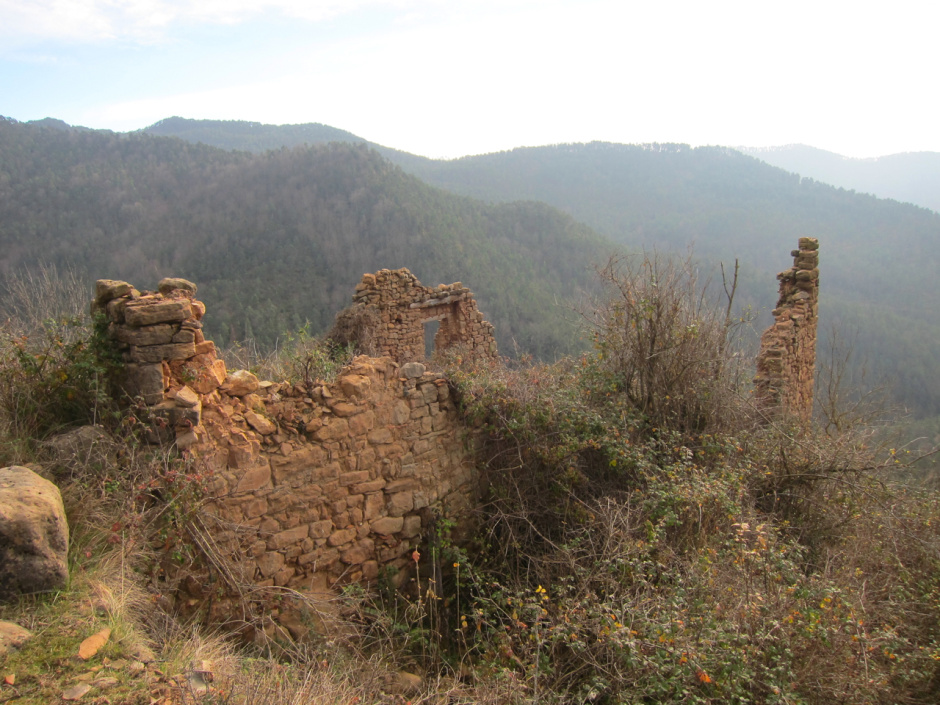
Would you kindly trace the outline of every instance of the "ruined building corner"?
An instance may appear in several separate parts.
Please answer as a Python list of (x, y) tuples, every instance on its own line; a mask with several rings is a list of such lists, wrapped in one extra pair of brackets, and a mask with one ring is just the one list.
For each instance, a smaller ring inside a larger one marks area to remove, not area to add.
[(425, 286), (406, 268), (396, 270), (383, 269), (373, 274), (365, 274), (356, 288), (352, 305), (338, 314), (329, 338), (341, 343), (355, 343), (358, 349), (371, 355), (387, 355), (400, 364), (426, 360), (425, 327), (436, 322), (437, 329), (433, 336), (433, 351), (439, 351), (461, 345), (471, 357), (496, 358), (497, 352), (493, 326), (484, 319), (470, 290), (458, 282), (433, 288)]
[(779, 286), (779, 300), (772, 314), (775, 322), (762, 334), (755, 381), (755, 396), (759, 409), (768, 418), (785, 416), (808, 422), (812, 416), (817, 332), (817, 317), (819, 282), (818, 255), (818, 242), (815, 238), (799, 238), (799, 249), (791, 252), (795, 264), (789, 269), (778, 274)]

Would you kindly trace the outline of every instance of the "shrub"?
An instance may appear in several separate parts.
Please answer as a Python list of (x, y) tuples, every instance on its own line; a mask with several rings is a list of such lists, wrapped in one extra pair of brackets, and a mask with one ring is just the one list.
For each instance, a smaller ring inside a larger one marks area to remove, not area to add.
[(597, 272), (608, 294), (585, 316), (591, 328), (599, 360), (609, 381), (652, 426), (678, 428), (694, 433), (739, 428), (750, 413), (739, 396), (746, 371), (734, 349), (736, 328), (747, 320), (747, 316), (732, 318), (737, 269), (732, 283), (725, 282), (726, 305), (723, 310), (717, 303), (708, 284), (699, 282), (694, 260), (645, 254), (633, 257), (613, 257)]
[[(88, 316), (75, 314), (75, 302), (65, 297), (68, 292), (79, 297), (78, 289), (69, 283), (75, 276), (67, 273), (62, 281), (56, 282), (54, 269), (42, 269), (40, 275), (27, 274), (7, 282), (6, 309), (11, 316), (0, 330), (0, 420), (11, 449), (34, 443), (65, 427), (113, 420), (113, 406), (110, 394), (110, 382), (121, 362), (107, 343), (107, 321), (102, 317), (91, 320)], [(82, 291), (80, 299), (83, 307), (85, 297)]]

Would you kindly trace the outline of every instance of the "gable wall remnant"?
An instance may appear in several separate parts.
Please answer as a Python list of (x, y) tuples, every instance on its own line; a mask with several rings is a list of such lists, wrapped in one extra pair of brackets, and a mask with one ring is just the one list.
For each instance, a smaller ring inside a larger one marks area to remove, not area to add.
[[(375, 580), (383, 568), (403, 579), (410, 559), (432, 518), (461, 519), (476, 503), (480, 482), (447, 380), (419, 363), (401, 365), (390, 357), (356, 357), (333, 382), (317, 381), (312, 387), (261, 381), (246, 370), (227, 372), (210, 341), (202, 339), (200, 321), (206, 307), (194, 298), (196, 286), (181, 280), (163, 280), (159, 293), (141, 293), (125, 282), (99, 281), (95, 307), (109, 316), (111, 337), (126, 361), (125, 390), (152, 420), (152, 441), (176, 445), (203, 480), (205, 504), (200, 517), (216, 551), (245, 584), (320, 591), (345, 582)], [(216, 600), (213, 607), (223, 618), (226, 601)], [(454, 536), (469, 530), (469, 522), (461, 521)], [(186, 589), (198, 597), (198, 581)], [(459, 285), (451, 295), (462, 295)]]
[(812, 417), (815, 367), (819, 278), (818, 259), (818, 239), (799, 238), (799, 249), (791, 252), (795, 262), (792, 268), (778, 274), (779, 296), (777, 307), (773, 310), (774, 322), (762, 335), (755, 382), (757, 401), (762, 411), (771, 416), (786, 414), (806, 422)]
[(484, 320), (471, 291), (459, 282), (434, 288), (426, 287), (406, 268), (395, 270), (382, 269), (374, 274), (365, 274), (356, 288), (352, 306), (338, 314), (332, 336), (344, 342), (354, 340), (378, 355), (386, 355), (400, 363), (425, 360), (425, 322), (440, 321), (434, 341), (436, 351), (459, 345), (464, 347), (470, 356), (496, 358), (497, 350), (492, 324)]

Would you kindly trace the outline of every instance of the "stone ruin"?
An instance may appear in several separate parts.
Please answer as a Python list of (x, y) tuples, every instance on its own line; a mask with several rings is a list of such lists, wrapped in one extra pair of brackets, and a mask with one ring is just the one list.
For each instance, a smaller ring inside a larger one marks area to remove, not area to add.
[[(268, 586), (324, 595), (346, 582), (377, 580), (384, 571), (396, 586), (415, 572), (410, 556), (443, 517), (455, 524), (455, 541), (470, 531), (483, 480), (475, 465), (448, 381), (415, 360), (425, 358), (425, 322), (441, 321), (434, 341), (437, 350), (461, 344), (470, 356), (496, 358), (493, 327), (484, 320), (469, 290), (459, 284), (425, 288), (407, 269), (366, 274), (357, 287), (353, 305), (338, 316), (332, 337), (358, 341), (377, 355), (356, 357), (335, 379), (304, 386), (259, 380), (248, 371), (229, 372), (201, 331), (206, 306), (195, 299), (196, 285), (181, 279), (163, 279), (155, 293), (141, 293), (126, 282), (99, 280), (94, 308), (107, 314), (111, 339), (125, 359), (124, 391), (137, 402), (137, 412), (149, 423), (150, 441), (175, 445), (202, 479), (204, 502), (194, 540), (226, 563), (184, 577), (181, 592), (193, 604), (209, 604), (209, 620), (229, 620), (237, 609), (246, 609), (238, 597), (243, 585)], [(806, 420), (812, 411), (818, 281), (817, 240), (801, 238), (793, 268), (778, 275), (781, 289), (773, 326), (763, 334), (756, 381), (759, 404), (769, 413), (789, 413)], [(296, 614), (274, 610), (269, 616), (296, 627)]]
[[(125, 282), (99, 280), (94, 308), (108, 315), (110, 336), (125, 359), (124, 391), (136, 402), (135, 413), (149, 424), (150, 441), (175, 445), (201, 480), (204, 500), (194, 541), (208, 543), (205, 553), (225, 558), (226, 570), (208, 568), (227, 585), (213, 585), (209, 619), (224, 620), (243, 607), (237, 597), (242, 585), (272, 586), (323, 594), (346, 582), (375, 581), (383, 570), (396, 586), (413, 573), (412, 554), (440, 518), (455, 522), (455, 541), (473, 526), (466, 518), (477, 503), (480, 482), (450, 388), (443, 376), (416, 362), (401, 365), (390, 356), (357, 356), (335, 381), (301, 385), (260, 381), (248, 371), (229, 372), (201, 331), (205, 306), (195, 299), (196, 286), (182, 279), (164, 279), (155, 293), (141, 293)], [(467, 342), (471, 349), (495, 355), (490, 326), (483, 322), (468, 291), (459, 285), (426, 291), (407, 271), (386, 272), (363, 278), (376, 284), (374, 290), (359, 289), (393, 323), (408, 316), (420, 332), (422, 316), (441, 316), (444, 340)], [(211, 593), (207, 575), (192, 574), (180, 587), (195, 605)], [(394, 334), (394, 325), (376, 335), (401, 356), (413, 356), (410, 336)], [(406, 283), (412, 298), (397, 309), (389, 305), (390, 282)]]
[(352, 305), (339, 314), (330, 337), (342, 343), (354, 342), (371, 354), (387, 356), (400, 363), (426, 360), (425, 326), (432, 321), (439, 321), (439, 327), (433, 339), (434, 351), (441, 351), (454, 346), (462, 346), (470, 357), (496, 358), (497, 350), (492, 325), (484, 319), (470, 290), (459, 282), (434, 288), (426, 287), (407, 269), (394, 270), (383, 269), (374, 274), (365, 274), (356, 288)]
[(807, 423), (812, 416), (815, 369), (819, 275), (818, 264), (818, 242), (815, 238), (799, 238), (799, 249), (791, 252), (794, 259), (794, 267), (776, 275), (780, 283), (777, 307), (772, 312), (775, 321), (762, 335), (755, 380), (756, 397), (760, 410), (769, 417), (786, 415)]

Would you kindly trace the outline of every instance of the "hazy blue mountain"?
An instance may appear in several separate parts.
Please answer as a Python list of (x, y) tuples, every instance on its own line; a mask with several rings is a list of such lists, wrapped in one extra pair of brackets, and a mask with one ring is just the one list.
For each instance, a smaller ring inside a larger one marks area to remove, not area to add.
[(349, 132), (318, 123), (291, 125), (272, 125), (248, 121), (194, 120), (174, 116), (160, 121), (138, 132), (159, 136), (171, 136), (224, 149), (260, 152), (288, 147), (336, 142), (362, 143), (366, 141)]
[(770, 148), (737, 148), (743, 152), (772, 165), (800, 175), (850, 190), (914, 204), (940, 212), (940, 153), (934, 152), (901, 153), (876, 158), (862, 159), (850, 158), (809, 146), (797, 144)]

